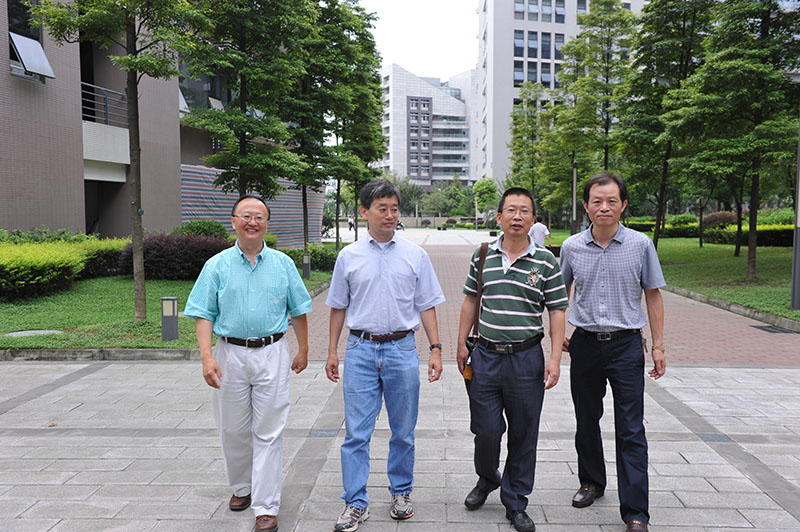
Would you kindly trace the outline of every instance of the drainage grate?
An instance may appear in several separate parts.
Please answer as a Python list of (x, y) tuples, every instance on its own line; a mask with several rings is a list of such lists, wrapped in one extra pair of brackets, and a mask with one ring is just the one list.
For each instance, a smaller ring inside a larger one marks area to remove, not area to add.
[(773, 333), (785, 333), (792, 334), (792, 332), (775, 326), (769, 325), (761, 325), (757, 326), (753, 325), (752, 328), (758, 329), (766, 332)]

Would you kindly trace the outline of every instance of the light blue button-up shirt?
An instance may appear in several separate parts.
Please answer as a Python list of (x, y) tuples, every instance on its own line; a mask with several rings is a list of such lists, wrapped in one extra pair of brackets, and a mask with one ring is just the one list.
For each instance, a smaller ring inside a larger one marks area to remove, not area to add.
[(419, 246), (397, 236), (396, 232), (388, 243), (380, 244), (370, 235), (342, 249), (336, 262), (326, 304), (335, 309), (347, 309), (345, 324), (347, 328), (380, 334), (404, 330), (417, 330), (420, 324), (419, 313), (442, 303), (445, 299), (427, 253)]
[(596, 332), (607, 332), (624, 329), (636, 329), (644, 327), (647, 323), (641, 304), (642, 290), (663, 287), (665, 283), (656, 251), (651, 240), (645, 234), (626, 228), (621, 224), (605, 249), (592, 238), (591, 227), (569, 238), (561, 245), (560, 256), (561, 269), (565, 284), (573, 283), (575, 296), (569, 315), (569, 324)]
[(288, 316), (294, 317), (311, 312), (311, 299), (292, 259), (285, 254), (265, 246), (255, 258), (255, 267), (236, 243), (234, 246), (217, 254), (206, 262), (191, 292), (183, 315), (194, 318), (203, 318), (213, 322), (213, 332), (218, 336), (245, 338), (267, 336), (288, 330)]

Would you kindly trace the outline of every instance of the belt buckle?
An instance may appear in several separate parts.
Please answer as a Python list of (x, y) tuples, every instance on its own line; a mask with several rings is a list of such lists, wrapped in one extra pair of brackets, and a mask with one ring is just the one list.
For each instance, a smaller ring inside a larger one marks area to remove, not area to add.
[[(251, 339), (254, 343), (257, 341), (261, 341), (262, 339), (258, 337), (249, 337), (245, 339), (245, 347), (251, 348), (250, 347), (252, 346), (250, 345)], [(253, 347), (260, 347), (260, 345), (254, 345)]]
[(502, 354), (507, 354), (514, 351), (512, 351), (513, 347), (511, 343), (498, 343), (495, 347), (495, 351)]
[(596, 337), (597, 341), (601, 341), (601, 342), (605, 341), (609, 341), (613, 338), (611, 338), (611, 333), (609, 332), (598, 332), (600, 333), (596, 333)]

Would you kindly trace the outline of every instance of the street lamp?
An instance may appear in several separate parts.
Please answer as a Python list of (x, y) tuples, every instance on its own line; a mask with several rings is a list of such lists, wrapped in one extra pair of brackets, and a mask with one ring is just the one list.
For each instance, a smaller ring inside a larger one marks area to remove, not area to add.
[[(791, 296), (791, 310), (800, 310), (800, 130), (799, 132), (798, 143), (797, 166), (795, 204), (795, 221), (793, 247), (792, 285)], [(796, 83), (800, 82), (800, 71), (796, 71), (787, 74), (790, 80)]]
[(161, 304), (162, 332), (162, 341), (170, 341), (178, 339), (178, 301), (177, 297), (161, 297)]

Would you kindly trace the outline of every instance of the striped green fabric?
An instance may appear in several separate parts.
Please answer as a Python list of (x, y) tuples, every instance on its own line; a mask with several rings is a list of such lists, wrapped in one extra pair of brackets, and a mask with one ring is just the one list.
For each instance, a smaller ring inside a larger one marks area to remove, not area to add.
[[(502, 342), (522, 341), (544, 332), (542, 314), (545, 308), (549, 310), (566, 309), (568, 305), (568, 298), (558, 262), (549, 250), (536, 246), (533, 253), (529, 252), (521, 256), (504, 273), (501, 252), (493, 244), (489, 249), (483, 269), (483, 288), (479, 321), (479, 335), (489, 341)], [(477, 296), (477, 270), (480, 249), (473, 254), (463, 292), (467, 295)]]

